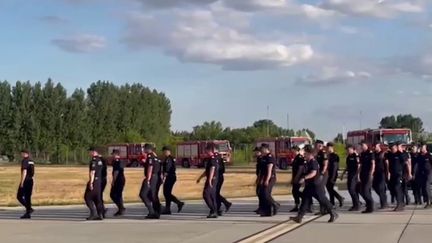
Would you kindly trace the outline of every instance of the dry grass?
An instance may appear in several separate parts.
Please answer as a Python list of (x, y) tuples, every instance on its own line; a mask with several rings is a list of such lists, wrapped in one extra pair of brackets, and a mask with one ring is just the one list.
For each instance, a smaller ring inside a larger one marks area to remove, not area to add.
[[(33, 196), (33, 203), (36, 205), (53, 205), (76, 204), (82, 204), (84, 191), (88, 176), (88, 169), (85, 167), (42, 167), (38, 166), (36, 170), (35, 184)], [(228, 197), (243, 197), (255, 195), (255, 185), (254, 187), (255, 176), (252, 170), (229, 170), (225, 177), (225, 182), (223, 190), (223, 194)], [(200, 185), (195, 183), (196, 179), (203, 170), (188, 169), (188, 170), (178, 169), (178, 179), (174, 189), (174, 194), (183, 199), (200, 199), (202, 194), (203, 180)], [(0, 167), (0, 206), (14, 206), (18, 205), (16, 198), (16, 192), (18, 185), (20, 172), (18, 167)], [(135, 202), (140, 201), (138, 196), (143, 176), (143, 169), (128, 168), (126, 171), (126, 185), (124, 193), (125, 202)], [(275, 194), (288, 194), (289, 191), (288, 182), (291, 176), (287, 173), (278, 173), (278, 182), (281, 186), (275, 187)], [(105, 189), (105, 201), (110, 202), (109, 195), (110, 188)]]

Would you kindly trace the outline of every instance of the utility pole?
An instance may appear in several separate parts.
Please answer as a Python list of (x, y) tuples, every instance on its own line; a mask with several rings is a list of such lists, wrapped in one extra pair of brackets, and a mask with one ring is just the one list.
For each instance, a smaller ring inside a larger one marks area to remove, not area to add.
[(290, 123), (289, 122), (289, 113), (287, 113), (287, 136), (289, 136)]

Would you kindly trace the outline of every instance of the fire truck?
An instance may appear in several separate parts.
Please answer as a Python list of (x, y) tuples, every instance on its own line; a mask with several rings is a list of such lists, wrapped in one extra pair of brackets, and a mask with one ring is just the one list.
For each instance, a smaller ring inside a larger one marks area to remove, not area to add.
[(232, 151), (229, 141), (225, 140), (209, 140), (205, 141), (192, 141), (184, 142), (177, 144), (176, 156), (178, 165), (179, 165), (185, 168), (189, 168), (192, 166), (198, 167), (200, 168), (205, 166), (204, 159), (208, 156), (205, 152), (206, 147), (210, 144), (212, 145), (214, 152), (217, 149), (225, 161), (228, 165), (232, 163), (231, 159)]
[(288, 169), (288, 166), (292, 164), (295, 154), (291, 149), (295, 146), (310, 144), (312, 143), (311, 139), (307, 137), (278, 137), (276, 138), (264, 138), (256, 140), (256, 147), (260, 147), (263, 142), (269, 145), (271, 153), (272, 153), (276, 160), (277, 164), (279, 168), (284, 170)]
[(363, 130), (351, 131), (347, 133), (347, 138), (346, 143), (356, 146), (361, 142), (364, 141), (368, 144), (371, 145), (375, 143), (381, 143), (385, 145), (396, 142), (400, 142), (404, 144), (408, 144), (412, 142), (412, 133), (410, 129), (405, 129), (367, 129)]
[[(111, 144), (106, 146), (107, 148), (108, 155), (112, 154), (113, 150), (119, 150), (120, 154), (120, 159), (127, 162), (127, 166), (130, 167), (137, 167), (141, 165), (141, 164), (140, 160), (144, 158), (141, 152), (142, 152), (144, 147), (145, 143), (121, 143), (117, 144)], [(111, 160), (113, 159), (109, 159), (108, 161), (111, 165)]]

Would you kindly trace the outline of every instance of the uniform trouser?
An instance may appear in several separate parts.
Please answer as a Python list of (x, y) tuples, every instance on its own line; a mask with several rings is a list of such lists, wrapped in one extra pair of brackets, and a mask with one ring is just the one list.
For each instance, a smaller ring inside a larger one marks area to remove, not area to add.
[(325, 189), (323, 185), (317, 185), (312, 182), (307, 184), (306, 185), (303, 191), (302, 198), (302, 200), (300, 208), (298, 215), (299, 217), (303, 217), (309, 208), (312, 201), (312, 198), (314, 198), (318, 201), (320, 205), (326, 212), (330, 213), (334, 212), (331, 204), (325, 194)]
[(402, 185), (403, 197), (404, 199), (406, 204), (409, 204), (410, 202), (410, 197), (408, 191), (408, 187), (409, 181), (408, 181), (405, 179), (402, 180)]
[(374, 208), (374, 203), (372, 195), (372, 178), (369, 176), (364, 176), (360, 178), (361, 182), (361, 188), (360, 193), (364, 200), (365, 200), (366, 206), (366, 210), (373, 210)]
[(224, 181), (224, 176), (222, 175), (220, 175), (218, 179), (216, 187), (217, 200), (217, 210), (220, 211), (222, 203), (226, 206), (230, 204), (229, 203), (227, 199), (221, 195), (221, 191)]
[(353, 208), (358, 208), (360, 207), (359, 192), (359, 183), (356, 175), (352, 176), (348, 176), (347, 185), (348, 190), (353, 204)]
[(154, 212), (159, 215), (161, 212), (161, 205), (159, 197), (160, 186), (162, 185), (162, 182), (160, 177), (156, 175), (153, 175), (151, 180), (150, 183), (151, 190), (150, 188), (151, 195), (151, 199)]
[[(327, 183), (329, 178), (328, 173), (325, 173), (322, 177), (321, 175), (321, 179), (319, 183), (320, 183), (320, 187), (322, 187), (324, 191), (324, 196), (326, 193), (326, 189)], [(326, 211), (325, 207), (321, 204), (320, 205), (320, 210), (321, 214), (324, 214), (329, 212), (330, 211)]]
[(103, 196), (107, 183), (107, 179), (105, 178), (104, 177), (101, 181), (101, 189), (100, 194), (101, 192), (101, 198), (102, 204), (105, 210), (105, 208)]
[(117, 178), (115, 182), (111, 188), (110, 196), (113, 202), (115, 203), (119, 210), (120, 209), (124, 209), (123, 198), (123, 192), (125, 184), (125, 179), (123, 178)]
[(27, 212), (30, 212), (32, 209), (32, 205), (31, 200), (33, 188), (33, 179), (28, 179), (26, 180), (25, 180), (22, 188), (20, 187), (18, 188), (17, 195), (17, 200), (25, 207)]
[(391, 176), (389, 183), (389, 184), (393, 191), (396, 199), (397, 205), (398, 206), (404, 206), (404, 198), (402, 187), (402, 180), (401, 176)]
[(327, 191), (328, 192), (330, 201), (332, 205), (335, 205), (335, 197), (340, 203), (343, 199), (342, 197), (335, 189), (335, 182), (330, 180), (329, 179), (326, 185)]
[(432, 177), (432, 172), (421, 176), (421, 187), (424, 201), (426, 202), (424, 203), (431, 204), (432, 202), (431, 187)]
[(212, 185), (211, 187), (209, 181), (206, 181), (203, 192), (203, 198), (206, 204), (210, 210), (210, 213), (213, 214), (216, 212), (217, 208), (217, 195), (216, 190), (217, 180), (213, 178)]
[(411, 181), (411, 186), (413, 191), (414, 199), (416, 203), (422, 204), (422, 195), (421, 180), (419, 180), (419, 176), (421, 177), (421, 175), (416, 176), (418, 175), (416, 175), (414, 180)]
[(93, 184), (93, 190), (90, 190), (90, 188), (88, 184), (84, 195), (85, 202), (90, 211), (90, 216), (97, 216), (95, 215), (101, 216), (103, 215), (104, 209), (101, 197), (101, 182), (96, 180)]
[(163, 193), (165, 198), (166, 208), (167, 211), (170, 211), (172, 202), (176, 203), (178, 206), (180, 203), (180, 202), (172, 193), (172, 191), (177, 179), (176, 176), (167, 176), (163, 185)]
[(259, 182), (259, 179), (256, 185), (256, 194), (258, 198), (258, 211), (261, 211), (263, 208), (263, 203), (261, 195), (260, 197), (261, 186)]
[(143, 180), (143, 181), (139, 196), (145, 205), (148, 210), (149, 214), (150, 215), (154, 215), (155, 213), (152, 203), (152, 197), (151, 186), (147, 179)]
[(272, 190), (276, 182), (276, 178), (274, 177), (272, 177), (269, 182), (268, 186), (262, 185), (260, 187), (260, 197), (262, 201), (262, 208), (261, 213), (265, 214), (270, 215), (272, 211), (272, 208), (276, 207), (277, 202), (273, 199), (272, 194)]
[(293, 195), (296, 206), (299, 206), (301, 202), (302, 192), (300, 191), (301, 185), (302, 184), (297, 183), (293, 183), (292, 186), (292, 195)]
[(386, 207), (388, 203), (387, 202), (386, 185), (385, 178), (385, 174), (383, 173), (376, 173), (374, 176), (372, 184), (372, 186), (377, 195), (379, 196), (380, 200), (380, 206), (382, 207)]

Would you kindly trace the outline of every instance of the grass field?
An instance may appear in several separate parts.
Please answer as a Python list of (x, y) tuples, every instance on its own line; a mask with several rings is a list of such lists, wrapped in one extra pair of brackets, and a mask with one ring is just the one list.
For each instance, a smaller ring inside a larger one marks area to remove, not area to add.
[[(88, 179), (88, 169), (85, 167), (59, 167), (37, 166), (36, 171), (33, 201), (33, 205), (51, 205), (82, 204), (85, 186)], [(227, 197), (242, 197), (255, 195), (255, 175), (253, 169), (232, 169), (228, 168), (225, 177), (225, 182), (223, 190), (223, 194)], [(16, 193), (19, 181), (20, 172), (19, 167), (13, 166), (0, 167), (0, 206), (17, 206)], [(202, 194), (203, 180), (200, 185), (195, 182), (202, 170), (192, 169), (179, 169), (177, 183), (174, 189), (174, 193), (181, 199), (200, 199)], [(125, 202), (136, 202), (140, 201), (138, 196), (143, 177), (143, 168), (126, 168), (126, 185), (124, 193)], [(275, 194), (287, 194), (291, 190), (288, 186), (290, 178), (290, 173), (278, 173), (278, 186), (274, 189)], [(104, 196), (105, 202), (111, 202), (109, 195), (110, 189), (108, 185)]]

